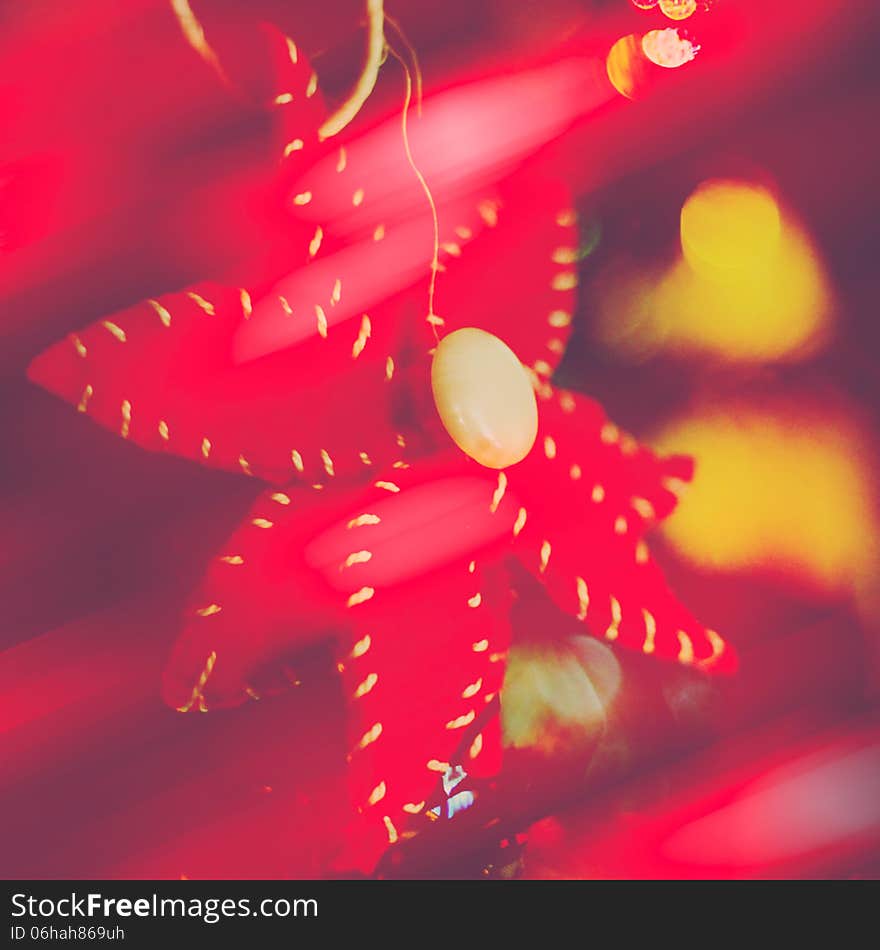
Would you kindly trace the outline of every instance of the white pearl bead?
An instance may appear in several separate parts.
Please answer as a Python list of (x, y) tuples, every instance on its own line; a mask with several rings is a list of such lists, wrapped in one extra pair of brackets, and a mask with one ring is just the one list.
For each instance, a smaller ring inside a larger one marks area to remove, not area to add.
[(462, 328), (444, 337), (437, 347), (432, 364), (431, 378), (434, 400), (443, 425), (453, 440), (467, 455), (486, 467), (500, 469), (521, 461), (531, 450), (537, 435), (538, 416), (535, 395), (526, 371), (512, 350), (496, 336), (476, 328)]

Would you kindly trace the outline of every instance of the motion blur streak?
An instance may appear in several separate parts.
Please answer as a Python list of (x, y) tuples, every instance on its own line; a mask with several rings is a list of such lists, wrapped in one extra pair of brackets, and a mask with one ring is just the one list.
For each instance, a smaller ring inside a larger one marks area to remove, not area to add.
[(730, 803), (685, 825), (672, 834), (662, 847), (663, 854), (672, 860), (690, 864), (721, 865), (731, 869), (768, 866), (840, 844), (856, 836), (880, 836), (880, 741), (854, 749), (824, 748), (768, 771), (742, 789)]

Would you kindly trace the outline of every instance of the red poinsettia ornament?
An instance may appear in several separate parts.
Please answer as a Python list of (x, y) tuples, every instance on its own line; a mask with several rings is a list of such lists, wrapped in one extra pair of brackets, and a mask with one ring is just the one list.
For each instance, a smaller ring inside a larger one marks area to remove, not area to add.
[[(548, 382), (569, 338), (577, 281), (577, 219), (562, 184), (526, 167), (490, 185), (491, 176), (455, 176), (460, 144), (433, 193), (439, 227), (434, 244), (433, 214), (404, 158), (385, 159), (380, 183), (369, 134), (345, 147), (319, 143), (314, 75), (290, 43), (290, 68), (278, 100), (287, 121), (279, 254), (248, 281), (202, 284), (140, 304), (92, 325), (46, 351), (31, 364), (30, 377), (131, 442), (272, 482), (206, 571), (168, 665), (162, 691), (171, 706), (185, 712), (239, 704), (283, 683), (283, 658), (310, 642), (333, 637), (349, 708), (351, 789), (360, 828), (345, 863), (370, 870), (386, 847), (434, 819), (468, 808), (479, 791), (474, 781), (497, 773), (501, 753), (497, 711), (509, 641), (510, 559), (516, 559), (543, 584), (557, 605), (607, 641), (706, 669), (731, 668), (734, 657), (717, 634), (700, 626), (669, 592), (642, 539), (648, 527), (672, 511), (679, 488), (693, 474), (689, 459), (659, 459), (609, 422), (597, 403)], [(439, 275), (441, 306), (425, 315), (424, 297)]]

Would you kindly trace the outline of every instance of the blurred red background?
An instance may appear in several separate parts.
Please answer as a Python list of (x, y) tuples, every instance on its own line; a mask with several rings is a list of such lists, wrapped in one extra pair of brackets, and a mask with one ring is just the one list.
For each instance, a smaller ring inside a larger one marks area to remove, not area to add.
[[(502, 781), (508, 827), (532, 834), (516, 871), (528, 877), (876, 877), (880, 872), (880, 746), (876, 465), (880, 384), (876, 366), (878, 97), (878, 18), (872, 2), (704, 2), (683, 22), (623, 0), (411, 1), (387, 6), (418, 53), (427, 92), (572, 59), (591, 63), (593, 99), (549, 91), (545, 115), (522, 114), (523, 152), (570, 184), (581, 216), (580, 293), (574, 336), (555, 379), (600, 400), (614, 420), (647, 443), (693, 453), (698, 463), (694, 492), (655, 543), (668, 576), (689, 606), (736, 645), (742, 663), (735, 679), (715, 681), (635, 655), (615, 654), (615, 690), (602, 692), (608, 657), (544, 642), (538, 609), (520, 602), (518, 628), (526, 630), (505, 716), (510, 749)], [(279, 130), (258, 101), (270, 84), (254, 25), (265, 19), (298, 38), (331, 101), (342, 98), (358, 73), (363, 43), (361, 2), (222, 1), (203, 11), (219, 56), (246, 91), (233, 95), (186, 44), (162, 0), (66, 3), (0, 4), (0, 622), (1, 873), (7, 877), (304, 877), (324, 874), (342, 831), (344, 742), (339, 688), (321, 651), (301, 660), (302, 684), (273, 699), (209, 716), (176, 716), (158, 700), (159, 675), (177, 630), (177, 613), (209, 557), (247, 510), (257, 491), (246, 480), (135, 450), (25, 381), (28, 361), (62, 335), (129, 304), (271, 255), (276, 224), (255, 219), (250, 198), (274, 172)], [(413, 854), (401, 873), (437, 877), (509, 873), (489, 834), (465, 827)], [(678, 25), (701, 46), (694, 61), (655, 75), (632, 63), (627, 96), (606, 56), (618, 38)], [(764, 233), (746, 209), (755, 191), (776, 210), (795, 248), (767, 278), (750, 276), (751, 249)], [(711, 193), (696, 225), (697, 263), (681, 258), (681, 208), (702, 182), (739, 182), (719, 228)], [(400, 73), (385, 67), (359, 124), (399, 114), (403, 89)], [(700, 262), (728, 261), (745, 247), (747, 262), (731, 283), (700, 271)], [(563, 701), (559, 678), (572, 675), (590, 700)], [(485, 149), (495, 148), (507, 115), (485, 126)]]

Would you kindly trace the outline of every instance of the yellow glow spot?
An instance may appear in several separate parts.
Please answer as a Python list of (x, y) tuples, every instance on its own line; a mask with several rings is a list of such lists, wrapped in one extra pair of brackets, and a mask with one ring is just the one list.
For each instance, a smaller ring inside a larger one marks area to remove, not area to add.
[(699, 665), (705, 668), (712, 665), (721, 655), (724, 651), (726, 646), (722, 638), (713, 629), (705, 629), (706, 636), (709, 641), (712, 648), (712, 652), (710, 656), (700, 661)]
[(82, 413), (87, 411), (89, 401), (93, 395), (94, 389), (91, 384), (87, 384), (84, 388), (83, 392), (77, 406), (77, 410)]
[(258, 517), (251, 520), (252, 525), (261, 529), (269, 529), (273, 527), (274, 523), (266, 518)]
[(368, 466), (372, 464), (372, 462), (367, 452), (362, 451), (358, 453), (360, 461), (365, 465)]
[(354, 698), (360, 698), (372, 691), (378, 681), (378, 675), (375, 673), (370, 673), (357, 687), (354, 693)]
[(559, 247), (553, 251), (551, 258), (554, 263), (566, 265), (576, 263), (578, 259), (578, 252), (576, 248), (570, 247)]
[(647, 609), (642, 609), (645, 625), (646, 635), (642, 650), (646, 654), (653, 654), (655, 647), (655, 640), (657, 628), (656, 621), (653, 615)]
[(497, 203), (488, 199), (479, 203), (478, 208), (478, 213), (486, 225), (493, 228), (497, 226), (498, 222), (498, 213), (499, 207)]
[[(664, 528), (664, 536), (680, 554), (699, 567), (728, 572), (759, 571), (788, 577), (835, 594), (861, 589), (876, 575), (878, 520), (873, 438), (864, 431), (845, 405), (839, 409), (820, 406), (802, 397), (792, 401), (765, 400), (762, 405), (735, 404), (706, 411), (670, 425), (658, 435), (657, 448), (664, 454), (677, 452), (685, 445), (699, 460), (698, 475)], [(711, 511), (712, 529), (703, 520)]]
[(418, 803), (407, 803), (402, 806), (404, 812), (411, 814), (419, 814), (425, 806), (426, 802), (422, 801)]
[(357, 338), (354, 343), (352, 349), (352, 357), (356, 359), (363, 351), (371, 334), (371, 322), (369, 316), (365, 314), (362, 317), (361, 323)]
[(359, 658), (366, 654), (370, 648), (372, 642), (369, 633), (355, 644), (351, 652), (351, 657), (355, 659)]
[(685, 665), (689, 665), (693, 663), (694, 659), (694, 652), (692, 642), (689, 636), (683, 630), (677, 630), (677, 636), (680, 646), (678, 657), (678, 661)]
[(521, 507), (518, 512), (517, 517), (513, 526), (513, 533), (514, 537), (518, 536), (525, 526), (527, 518), (527, 512), (525, 508)]
[(565, 413), (573, 413), (576, 407), (576, 402), (571, 393), (565, 391), (559, 392), (559, 398), (560, 406)]
[(332, 458), (325, 449), (321, 449), (320, 452), (322, 463), (326, 473), (331, 477), (335, 476), (335, 467)]
[(352, 199), (352, 203), (354, 207), (359, 207), (363, 202), (365, 193), (363, 188), (358, 188), (353, 194)]
[(580, 480), (582, 476), (582, 471), (581, 466), (575, 463), (570, 467), (569, 474), (571, 479), (575, 481)]
[(469, 749), (469, 758), (474, 759), (481, 753), (483, 746), (483, 735), (481, 733), (476, 736)]
[(197, 293), (193, 292), (188, 292), (187, 295), (200, 309), (208, 315), (211, 316), (215, 315), (215, 309), (213, 304)]
[(323, 238), (323, 229), (319, 224), (309, 245), (309, 256), (314, 257), (316, 256), (320, 248)]
[(274, 105), (281, 105), (288, 104), (292, 102), (294, 97), (290, 92), (277, 95), (274, 100)]
[(105, 320), (100, 323), (112, 336), (120, 342), (125, 343), (127, 339), (126, 335), (123, 329), (116, 324), (108, 320)]
[(377, 740), (381, 736), (383, 729), (382, 723), (376, 723), (362, 736), (357, 745), (357, 749), (362, 750)]
[(489, 647), (489, 642), (487, 638), (472, 644), (472, 649), (474, 653), (479, 653), (487, 651)]
[(702, 183), (683, 204), (680, 219), (681, 244), (685, 258), (695, 272), (711, 277), (738, 276), (744, 269), (761, 268), (772, 263), (780, 244), (782, 229), (780, 211), (774, 198), (766, 189), (743, 182), (720, 180), (713, 180)]
[(347, 163), (347, 153), (344, 145), (339, 151), (336, 167), (336, 172), (341, 174), (345, 170)]
[(644, 498), (638, 497), (634, 497), (631, 502), (634, 510), (643, 518), (648, 521), (654, 520), (656, 516), (655, 510), (651, 502)]
[(240, 299), (243, 315), (245, 319), (249, 319), (252, 313), (252, 303), (250, 295), (246, 289), (242, 288), (240, 291)]
[(170, 437), (170, 433), (168, 423), (164, 420), (160, 420), (158, 424), (158, 431), (160, 436), (164, 441), (168, 441)]
[(628, 522), (624, 516), (618, 516), (615, 521), (614, 528), (615, 533), (619, 535), (623, 535), (627, 533), (628, 529)]
[(400, 488), (395, 483), (388, 481), (375, 481), (374, 486), (378, 488), (392, 493), (396, 493), (400, 492)]
[(292, 63), (296, 65), (298, 61), (298, 51), (294, 42), (291, 38), (286, 36), (285, 38), (289, 57)]
[(649, 556), (649, 551), (645, 542), (640, 540), (636, 545), (635, 556), (636, 563), (641, 564), (647, 563)]
[(388, 356), (386, 360), (385, 373), (385, 377), (386, 381), (391, 381), (394, 373), (395, 367), (394, 361), (392, 357)]
[(211, 441), (206, 437), (202, 439), (201, 448), (201, 452), (202, 456), (206, 459), (209, 457), (212, 446)]
[(74, 334), (69, 337), (78, 355), (82, 358), (87, 358), (87, 349), (78, 336)]
[(310, 203), (313, 197), (311, 191), (306, 191), (301, 193), (296, 194), (293, 199), (293, 204), (297, 206), (304, 206)]
[(621, 607), (618, 601), (611, 595), (610, 600), (611, 613), (612, 617), (611, 622), (605, 632), (605, 637), (610, 641), (616, 640), (619, 633), (619, 626), (622, 619)]
[(574, 227), (577, 223), (578, 217), (577, 212), (571, 208), (567, 208), (558, 212), (555, 219), (557, 224), (561, 227), (568, 228)]
[(286, 493), (280, 492), (276, 492), (270, 495), (271, 500), (282, 506), (287, 506), (291, 504), (291, 499)]
[(641, 49), (647, 59), (658, 66), (666, 68), (678, 68), (693, 60), (700, 50), (700, 46), (694, 43), (685, 36), (681, 36), (675, 27), (650, 31), (643, 36), (641, 43)]
[(374, 230), (373, 235), (373, 239), (376, 243), (384, 239), (386, 232), (384, 224), (378, 224)]
[(221, 557), (220, 560), (225, 563), (231, 565), (235, 566), (239, 566), (244, 563), (244, 559), (239, 555), (227, 555)]
[(494, 514), (497, 510), (506, 492), (508, 481), (506, 474), (503, 472), (499, 472), (497, 486), (494, 492), (490, 506), (490, 511)]
[(171, 0), (171, 5), (185, 38), (193, 48), (217, 73), (223, 82), (229, 84), (229, 80), (221, 66), (215, 52), (207, 42), (204, 30), (187, 0)]
[(541, 546), (540, 553), (540, 557), (539, 570), (542, 575), (545, 572), (548, 565), (552, 550), (550, 542), (546, 540), (544, 540)]
[(473, 683), (466, 687), (462, 694), (462, 698), (467, 699), (471, 698), (479, 692), (483, 684), (483, 679), (479, 678)]
[(337, 278), (334, 283), (330, 298), (331, 306), (334, 306), (338, 304), (341, 298), (341, 291), (342, 287), (341, 280)]
[(600, 439), (605, 444), (613, 444), (619, 441), (620, 437), (620, 431), (613, 423), (606, 423), (603, 427), (600, 433)]
[(213, 602), (212, 604), (199, 608), (195, 611), (198, 616), (203, 617), (207, 617), (215, 615), (222, 610), (221, 606)]
[(468, 568), (468, 572), (472, 575), (475, 571), (476, 567), (476, 563), (473, 559), (469, 563)]
[(347, 523), (347, 528), (350, 529), (357, 527), (379, 524), (381, 520), (379, 517), (372, 514), (362, 514), (351, 520)]
[[(245, 692), (247, 696), (255, 701), (260, 701), (261, 698), (259, 694), (250, 687), (245, 687)], [(271, 790), (271, 787), (267, 786), (265, 787), (267, 790)]]
[(372, 553), (367, 550), (362, 550), (360, 551), (354, 552), (348, 556), (341, 566), (342, 569), (350, 567), (357, 564), (368, 563), (372, 558)]
[(578, 576), (576, 579), (576, 585), (579, 608), (577, 619), (583, 622), (586, 618), (590, 601), (588, 587), (583, 577)]
[(132, 406), (130, 401), (126, 399), (122, 401), (120, 409), (122, 420), (120, 430), (120, 434), (122, 438), (128, 438), (129, 434), (132, 414)]
[(611, 48), (606, 58), (606, 73), (613, 87), (623, 96), (630, 99), (635, 98), (645, 83), (647, 66), (641, 47), (635, 35), (631, 34), (618, 39)]
[(547, 459), (555, 459), (557, 452), (557, 447), (555, 441), (552, 437), (548, 436), (544, 438), (544, 449)]
[(313, 72), (310, 76), (306, 89), (306, 97), (311, 98), (317, 90), (318, 86), (318, 76)]
[(328, 331), (328, 321), (324, 309), (319, 305), (315, 305), (315, 309), (317, 330), (320, 336), (326, 339)]
[(395, 438), (396, 440), (396, 444), (401, 448), (406, 448), (406, 442), (405, 438), (402, 433), (397, 433)]
[(238, 463), (243, 473), (249, 476), (254, 476), (248, 461), (244, 456), (240, 454), (238, 458)]
[(482, 601), (482, 597), (480, 592), (478, 592), (470, 598), (469, 598), (467, 602), (469, 607), (473, 608), (477, 608), (481, 605)]
[(454, 242), (445, 242), (440, 245), (442, 250), (451, 256), (457, 258), (461, 256), (462, 252), (461, 246)]
[(543, 376), (548, 376), (552, 374), (552, 367), (545, 361), (539, 360), (534, 363), (534, 368), (537, 373)]
[(688, 18), (696, 11), (697, 5), (697, 0), (659, 0), (659, 8), (669, 19), (676, 20), (683, 20)]
[(147, 302), (153, 309), (159, 317), (161, 322), (166, 328), (170, 327), (172, 318), (168, 310), (156, 300), (150, 298)]
[(368, 798), (367, 804), (371, 806), (374, 805), (385, 797), (387, 791), (386, 784), (383, 780), (373, 789)]
[(207, 712), (207, 710), (202, 693), (212, 672), (216, 662), (217, 656), (216, 652), (212, 651), (209, 655), (202, 672), (196, 684), (193, 689), (189, 701), (183, 706), (177, 707), (177, 711), (182, 712), (188, 712), (198, 702), (198, 707), (201, 712)]
[(757, 362), (802, 359), (814, 353), (827, 339), (833, 313), (832, 296), (824, 270), (808, 235), (790, 216), (782, 214), (772, 194), (762, 187), (742, 181), (716, 180), (703, 183), (686, 201), (681, 212), (682, 258), (658, 275), (647, 277), (643, 273), (623, 272), (609, 282), (599, 300), (597, 333), (606, 345), (640, 360), (664, 348), (683, 355), (715, 354), (729, 361)]
[(570, 326), (572, 320), (572, 316), (569, 312), (562, 310), (555, 310), (549, 315), (548, 320), (549, 326), (556, 328), (564, 328)]
[(556, 338), (551, 338), (546, 344), (548, 349), (553, 353), (560, 355), (564, 352), (565, 346), (564, 342), (560, 339)]
[(605, 489), (601, 484), (597, 484), (592, 488), (591, 498), (594, 503), (600, 503), (604, 501), (605, 497)]
[(304, 148), (304, 143), (302, 139), (297, 138), (294, 139), (285, 146), (283, 154), (285, 158), (289, 158), (291, 154)]
[(556, 291), (566, 291), (571, 290), (577, 287), (579, 282), (577, 272), (563, 272), (554, 276), (551, 282), (552, 289)]
[(439, 772), (446, 772), (450, 767), (449, 763), (435, 759), (431, 759), (426, 766), (430, 771)]
[(387, 816), (383, 816), (383, 820), (386, 830), (389, 844), (395, 844), (399, 839), (398, 833), (390, 817), (386, 815)]
[(361, 604), (370, 600), (374, 596), (375, 592), (374, 588), (367, 586), (365, 586), (348, 597), (347, 606), (350, 608)]
[(446, 725), (446, 730), (454, 730), (465, 727), (474, 721), (476, 715), (473, 709), (466, 714), (449, 721)]
[(302, 457), (298, 450), (291, 450), (291, 457), (292, 463), (297, 472), (302, 473), (304, 470), (304, 465)]

